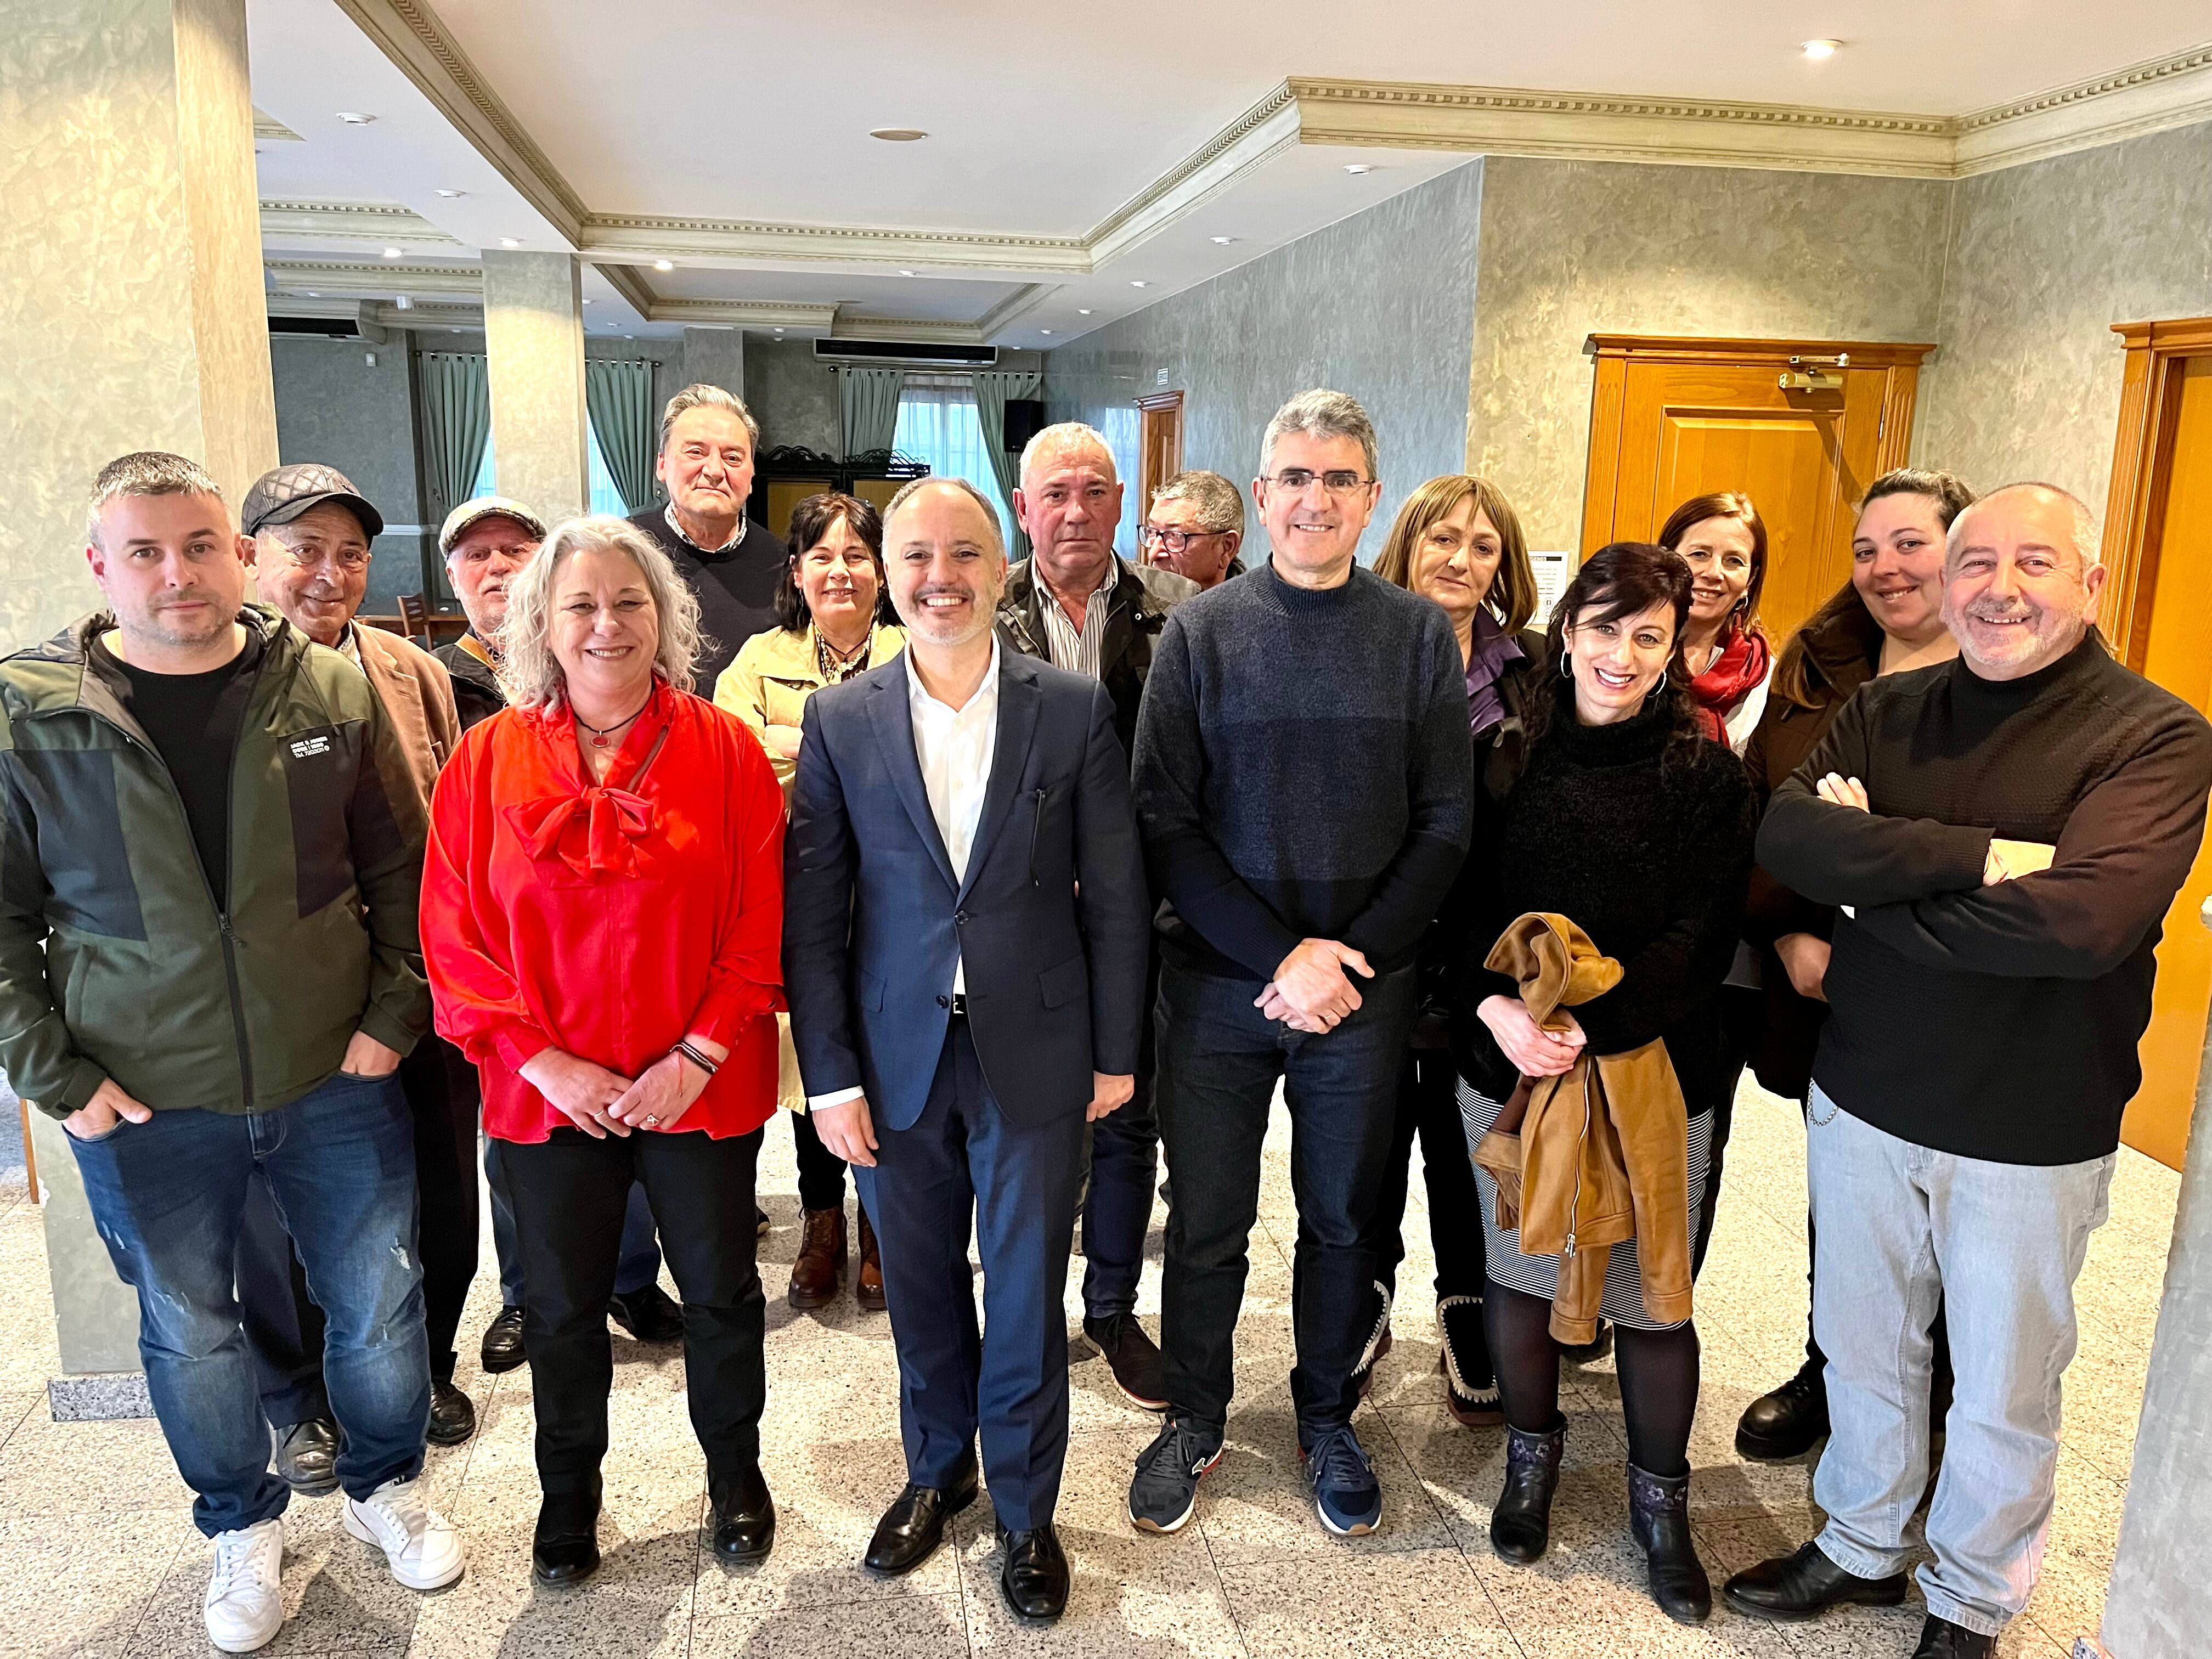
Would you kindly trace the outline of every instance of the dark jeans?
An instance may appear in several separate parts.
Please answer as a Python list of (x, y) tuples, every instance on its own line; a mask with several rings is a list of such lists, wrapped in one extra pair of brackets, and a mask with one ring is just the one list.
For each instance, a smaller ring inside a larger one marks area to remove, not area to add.
[[(506, 1142), (488, 1137), (484, 1141), (483, 1159), (490, 1203), (492, 1233), (500, 1275), (502, 1305), (520, 1308), (525, 1304), (522, 1257), (516, 1242), (514, 1212), (505, 1171)], [(627, 1198), (613, 1294), (628, 1296), (658, 1282), (662, 1252), (655, 1231), (653, 1211), (641, 1184), (634, 1184)]]
[[(1115, 1112), (1091, 1125), (1085, 1152), (1086, 1190), (1082, 1206), (1082, 1237), (1085, 1263), (1083, 1293), (1086, 1319), (1098, 1321), (1134, 1310), (1157, 1182), (1159, 1131), (1155, 1106), (1157, 1057), (1154, 1023), (1149, 1017), (1143, 1024), (1132, 1098)], [(1145, 1006), (1149, 1012), (1157, 1001), (1161, 962), (1156, 937), (1150, 954)]]
[(249, 1185), (264, 1178), (305, 1262), (307, 1281), (327, 1316), (323, 1363), (331, 1401), (345, 1436), (336, 1467), (342, 1488), (361, 1498), (390, 1480), (412, 1479), (422, 1468), (430, 1391), (420, 1267), (416, 1257), (416, 1190), (411, 1117), (396, 1078), (362, 1079), (338, 1074), (290, 1105), (250, 1115), (159, 1109), (145, 1125), (124, 1124), (95, 1142), (70, 1141), (92, 1212), (119, 1276), (139, 1293), (140, 1350), (155, 1412), (180, 1474), (197, 1493), (193, 1519), (207, 1536), (254, 1525), (284, 1511), (289, 1488), (271, 1472), (270, 1443), (234, 1291), (237, 1237)]
[[(433, 1035), (426, 1035), (399, 1066), (398, 1074), (413, 1121), (418, 1202), (418, 1249), (422, 1267), (427, 1337), (434, 1379), (450, 1382), (456, 1365), (455, 1338), (478, 1259), (479, 1222), (475, 1169), (478, 1087), (476, 1072), (456, 1048)], [(264, 1178), (257, 1176), (250, 1185), (236, 1251), (237, 1294), (241, 1321), (259, 1381), (264, 1414), (279, 1430), (331, 1413), (323, 1377), (324, 1316), (308, 1291), (305, 1272)]]
[(1449, 1049), (1410, 1049), (1401, 1068), (1393, 1137), (1372, 1231), (1376, 1278), (1395, 1300), (1397, 1269), (1405, 1256), (1402, 1227), (1409, 1183), (1412, 1146), (1417, 1133), (1421, 1142), (1431, 1244), (1437, 1268), (1433, 1290), (1439, 1304), (1449, 1296), (1482, 1296), (1486, 1280), (1480, 1200), (1456, 1097), (1457, 1070)]
[[(1063, 1300), (1079, 1178), (1085, 1117), (1079, 1109), (1033, 1125), (1009, 1121), (988, 1085), (964, 1017), (952, 1018), (921, 1115), (903, 1130), (878, 1123), (878, 1165), (855, 1169), (855, 1181), (880, 1240), (887, 1303), (899, 1365), (901, 1428), (909, 1481), (942, 1490), (965, 1468), (979, 1439), (983, 1472), (1000, 1522), (1018, 1531), (1052, 1522), (1061, 1481), (1068, 1430), (1067, 1340)], [(978, 1328), (969, 1243), (972, 1225), (982, 1271), (983, 1324)]]
[(1298, 1218), (1292, 1292), (1297, 1360), (1291, 1380), (1302, 1444), (1349, 1419), (1358, 1403), (1354, 1373), (1365, 1340), (1377, 1259), (1370, 1235), (1396, 1122), (1397, 1081), (1415, 1010), (1416, 979), (1411, 968), (1357, 981), (1363, 1006), (1329, 1034), (1310, 1036), (1266, 1018), (1254, 1005), (1261, 982), (1201, 975), (1167, 962), (1158, 1005), (1158, 1111), (1175, 1198), (1168, 1216), (1162, 1328), (1167, 1389), (1176, 1411), (1222, 1428), (1233, 1390), (1233, 1335), (1249, 1270), (1249, 1239), (1257, 1215), (1262, 1148), (1274, 1086), (1282, 1079), (1292, 1127), (1291, 1177)]
[(561, 1127), (539, 1144), (502, 1144), (525, 1279), (525, 1340), (531, 1364), (539, 1479), (546, 1496), (572, 1498), (588, 1491), (606, 1450), (612, 1355), (607, 1321), (632, 1183), (646, 1192), (684, 1304), (685, 1368), (691, 1419), (712, 1477), (734, 1474), (758, 1462), (758, 1426), (765, 1403), (764, 1297), (756, 1266), (755, 1181), (762, 1132), (714, 1140), (703, 1132), (643, 1133), (595, 1139), (578, 1129)]
[(790, 1119), (796, 1157), (799, 1194), (803, 1208), (809, 1211), (842, 1210), (847, 1164), (823, 1145), (811, 1113), (781, 1113)]

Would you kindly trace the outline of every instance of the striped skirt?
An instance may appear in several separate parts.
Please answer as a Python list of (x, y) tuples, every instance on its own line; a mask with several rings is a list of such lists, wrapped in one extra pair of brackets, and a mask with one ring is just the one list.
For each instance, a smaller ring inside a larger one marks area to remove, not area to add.
[[(1497, 1183), (1487, 1170), (1475, 1166), (1486, 1241), (1487, 1276), (1494, 1283), (1550, 1302), (1557, 1291), (1558, 1257), (1522, 1255), (1516, 1230), (1499, 1226), (1497, 1218)], [(1651, 1320), (1644, 1311), (1635, 1240), (1612, 1245), (1602, 1291), (1601, 1313), (1617, 1325), (1636, 1329), (1659, 1330), (1674, 1327)], [(1712, 1112), (1709, 1109), (1689, 1118), (1687, 1124), (1688, 1229), (1692, 1239), (1697, 1236), (1709, 1173)], [(1457, 1097), (1470, 1156), (1502, 1113), (1503, 1103), (1485, 1097), (1462, 1077), (1457, 1083)]]

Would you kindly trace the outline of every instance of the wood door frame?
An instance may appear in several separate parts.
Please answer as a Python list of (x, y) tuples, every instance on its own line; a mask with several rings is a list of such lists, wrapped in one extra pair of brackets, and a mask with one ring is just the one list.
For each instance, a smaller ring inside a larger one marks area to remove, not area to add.
[(2212, 317), (2112, 325), (2126, 345), (2123, 391), (2101, 549), (2112, 599), (2103, 611), (2103, 627), (2117, 658), (2139, 671), (2147, 640), (2163, 507), (2170, 477), (2179, 378), (2189, 359), (2212, 356)]
[[(1133, 400), (1139, 411), (1139, 498), (1136, 512), (1140, 526), (1149, 511), (1152, 492), (1182, 469), (1184, 393), (1182, 390), (1151, 393)], [(1175, 417), (1175, 464), (1163, 477), (1150, 477), (1151, 450), (1146, 441), (1146, 416), (1172, 411)]]
[(1907, 462), (1919, 368), (1936, 347), (1932, 343), (1794, 339), (1723, 338), (1593, 333), (1587, 337), (1584, 349), (1596, 360), (1582, 521), (1584, 553), (1589, 551), (1594, 514), (1613, 501), (1620, 479), (1628, 368), (1632, 362), (1668, 362), (1786, 368), (1790, 357), (1831, 358), (1848, 352), (1852, 368), (1878, 368), (1886, 371), (1883, 406), (1875, 452), (1877, 472), (1904, 465)]

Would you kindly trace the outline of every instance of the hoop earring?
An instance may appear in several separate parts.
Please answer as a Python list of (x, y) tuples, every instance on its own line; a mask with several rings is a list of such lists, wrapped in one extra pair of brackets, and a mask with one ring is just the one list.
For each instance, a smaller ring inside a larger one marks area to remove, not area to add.
[(1572, 678), (1570, 659), (1566, 653), (1563, 653), (1559, 661), (1560, 674), (1563, 679), (1571, 682)]

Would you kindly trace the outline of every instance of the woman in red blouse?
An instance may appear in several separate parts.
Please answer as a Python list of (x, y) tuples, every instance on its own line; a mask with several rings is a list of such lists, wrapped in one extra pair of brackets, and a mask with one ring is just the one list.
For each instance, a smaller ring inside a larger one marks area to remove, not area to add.
[(562, 525), (511, 586), (501, 677), (513, 706), (471, 730), (438, 781), (425, 872), (421, 926), (440, 1030), (479, 1066), (486, 1133), (501, 1140), (526, 1273), (525, 1340), (532, 1366), (542, 1504), (534, 1537), (533, 1574), (543, 1583), (572, 1583), (592, 1572), (612, 1361), (606, 1322), (627, 1194), (634, 1178), (644, 1185), (684, 1305), (690, 1415), (707, 1456), (719, 1554), (738, 1562), (767, 1555), (775, 1515), (757, 1457), (765, 1393), (763, 1292), (756, 1268), (754, 1182), (763, 1128), (776, 1105), (783, 799), (767, 756), (738, 721), (690, 691), (699, 641), (697, 603), (660, 549), (621, 520), (592, 516)]

